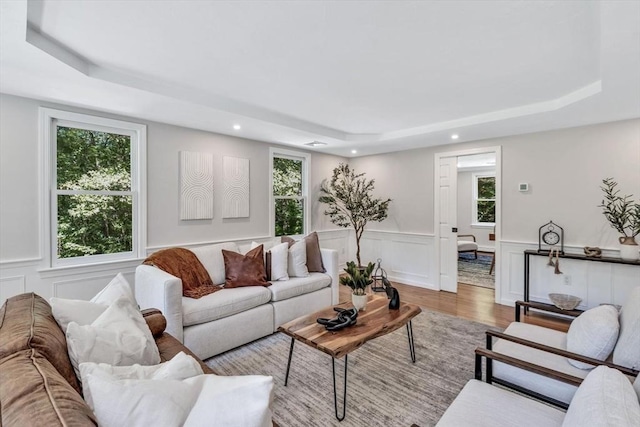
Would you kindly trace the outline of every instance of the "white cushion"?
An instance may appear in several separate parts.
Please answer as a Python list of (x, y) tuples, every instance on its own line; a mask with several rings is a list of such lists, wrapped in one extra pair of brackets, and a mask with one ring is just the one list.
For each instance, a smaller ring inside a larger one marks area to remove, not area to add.
[(288, 269), (288, 252), (289, 250), (287, 242), (273, 246), (270, 250), (271, 258), (271, 264), (270, 279), (273, 283), (273, 281), (289, 280)]
[(222, 253), (223, 249), (228, 251), (239, 252), (237, 244), (234, 242), (226, 242), (224, 243), (214, 244), (193, 248), (189, 248), (196, 256), (207, 271), (214, 284), (220, 285), (225, 283), (225, 274), (224, 259)]
[(133, 304), (137, 306), (137, 303), (131, 286), (126, 279), (121, 273), (118, 273), (110, 282), (106, 287), (102, 289), (99, 293), (90, 300), (93, 303), (108, 305), (110, 305), (118, 299), (123, 296), (129, 299)]
[(229, 289), (224, 289), (197, 299), (182, 297), (183, 317), (183, 325), (187, 326), (199, 324), (212, 321), (239, 313), (269, 302), (271, 298), (271, 293), (267, 288), (260, 286), (249, 286)]
[(299, 277), (291, 278), (286, 281), (282, 281), (272, 282), (272, 285), (267, 288), (272, 294), (271, 301), (279, 301), (295, 297), (301, 295), (313, 292), (331, 285), (332, 280), (330, 276), (324, 273), (309, 273), (309, 277)]
[(618, 341), (613, 352), (613, 363), (640, 371), (640, 286), (633, 289), (621, 308), (620, 317), (620, 331)]
[(76, 374), (80, 378), (79, 365), (84, 362), (105, 363), (121, 366), (132, 365), (137, 363), (143, 365), (154, 365), (160, 362), (159, 352), (154, 339), (142, 315), (134, 305), (125, 297), (121, 297), (112, 304), (93, 322), (89, 325), (81, 326), (74, 322), (69, 323), (66, 334), (69, 355)]
[(104, 370), (95, 370), (85, 379), (86, 386), (90, 391), (93, 411), (102, 427), (121, 426), (145, 426), (149, 425), (168, 426), (203, 426), (212, 425), (224, 427), (266, 427), (272, 425), (272, 414), (270, 408), (272, 401), (273, 381), (272, 377), (262, 376), (247, 376), (231, 377), (211, 375), (199, 375), (182, 380), (168, 379), (121, 379)]
[(523, 427), (548, 427), (561, 426), (564, 416), (564, 412), (534, 400), (477, 380), (471, 380), (465, 386), (443, 415), (436, 426), (441, 427), (510, 427), (514, 426)]
[(620, 371), (604, 366), (599, 366), (589, 373), (578, 389), (567, 411), (563, 426), (570, 427), (595, 426), (635, 427), (640, 426), (640, 404), (629, 380)]
[[(573, 320), (567, 333), (567, 350), (574, 353), (600, 360), (604, 360), (608, 358), (612, 351), (618, 338), (619, 328), (618, 311), (613, 305), (601, 305), (588, 310)], [(588, 364), (571, 359), (568, 359), (569, 363), (581, 369), (593, 369), (594, 365)]]
[(309, 274), (306, 264), (306, 242), (304, 239), (295, 243), (289, 248), (288, 257), (288, 273), (289, 277), (307, 277)]
[[(499, 362), (493, 362), (493, 369), (494, 376), (568, 404), (573, 396), (577, 387), (566, 383)], [(589, 371), (577, 368), (569, 363), (565, 357), (534, 349), (507, 341), (498, 339), (494, 343), (493, 347), (494, 351), (507, 355), (580, 378), (585, 378)], [(518, 322), (512, 322), (503, 333), (561, 349), (566, 350), (566, 333), (535, 325)]]
[(52, 313), (56, 321), (59, 325), (62, 331), (66, 332), (69, 323), (74, 322), (81, 326), (90, 324), (98, 318), (109, 306), (105, 304), (99, 304), (88, 301), (67, 299), (52, 297), (49, 301), (52, 308)]
[(93, 399), (91, 393), (92, 389), (88, 383), (88, 379), (90, 375), (100, 375), (102, 371), (119, 380), (128, 379), (180, 380), (203, 374), (203, 370), (197, 360), (181, 351), (170, 360), (161, 364), (148, 366), (142, 366), (138, 364), (127, 366), (114, 366), (102, 363), (96, 363), (86, 362), (80, 364), (80, 370), (83, 388), (83, 395), (84, 399), (90, 407), (94, 408)]
[(633, 383), (633, 387), (638, 397), (639, 402), (640, 400), (640, 375), (637, 375)]
[(478, 245), (476, 242), (470, 241), (458, 241), (458, 251), (474, 251), (478, 250)]

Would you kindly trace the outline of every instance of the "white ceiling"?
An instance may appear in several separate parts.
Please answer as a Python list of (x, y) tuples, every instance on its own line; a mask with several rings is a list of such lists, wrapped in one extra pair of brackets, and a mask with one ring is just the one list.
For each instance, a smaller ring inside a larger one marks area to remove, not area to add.
[[(328, 144), (311, 150), (349, 156), (354, 148), (362, 155), (640, 117), (640, 1), (451, 1), (315, 1), (30, 1), (0, 1), (0, 91), (8, 93), (265, 141), (300, 146), (316, 140)], [(460, 136), (455, 142), (449, 138), (454, 132)], [(232, 130), (236, 123), (243, 129)]]

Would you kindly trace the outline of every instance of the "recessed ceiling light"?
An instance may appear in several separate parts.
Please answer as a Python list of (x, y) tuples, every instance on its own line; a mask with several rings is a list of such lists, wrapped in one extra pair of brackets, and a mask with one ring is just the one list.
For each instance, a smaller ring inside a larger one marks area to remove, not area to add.
[(318, 141), (314, 141), (309, 143), (303, 144), (305, 145), (313, 147), (328, 145), (326, 143)]
[(240, 130), (241, 128), (242, 127), (238, 124), (234, 124), (233, 127), (234, 130)]
[(356, 154), (357, 152), (358, 151), (354, 149), (352, 150), (351, 151), (352, 154)]
[(451, 134), (451, 139), (453, 140), (457, 140), (459, 137), (459, 135), (457, 134), (453, 134), (452, 136)]

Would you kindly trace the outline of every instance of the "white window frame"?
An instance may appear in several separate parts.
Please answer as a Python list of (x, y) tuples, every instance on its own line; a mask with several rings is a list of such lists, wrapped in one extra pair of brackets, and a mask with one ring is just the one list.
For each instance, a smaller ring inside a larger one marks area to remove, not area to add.
[[(480, 222), (478, 219), (478, 211), (477, 207), (478, 201), (492, 201), (496, 202), (496, 198), (492, 199), (478, 199), (478, 179), (483, 178), (492, 177), (496, 180), (496, 175), (495, 170), (491, 172), (482, 172), (472, 173), (472, 186), (473, 184), (472, 194), (473, 198), (472, 203), (472, 222), (471, 226), (475, 228), (491, 228), (495, 226), (495, 222)], [(497, 189), (493, 190), (497, 192)]]
[(303, 200), (303, 233), (300, 235), (296, 235), (296, 237), (308, 234), (310, 227), (310, 206), (308, 194), (310, 173), (311, 154), (309, 153), (290, 150), (273, 147), (270, 147), (269, 166), (269, 200), (270, 236), (275, 238), (275, 202), (276, 198), (273, 193), (273, 161), (275, 157), (282, 158), (287, 158), (295, 160), (302, 160), (302, 197), (290, 197)]
[[(146, 252), (146, 125), (84, 114), (48, 108), (39, 108), (41, 129), (40, 133), (43, 165), (43, 173), (42, 186), (43, 190), (42, 243), (46, 268), (62, 268), (145, 258)], [(72, 194), (76, 191), (58, 190), (56, 169), (57, 153), (56, 125), (128, 135), (131, 139), (131, 191), (90, 191), (89, 194), (104, 195), (132, 195), (132, 251), (112, 254), (101, 254), (59, 259), (57, 255), (57, 195)]]

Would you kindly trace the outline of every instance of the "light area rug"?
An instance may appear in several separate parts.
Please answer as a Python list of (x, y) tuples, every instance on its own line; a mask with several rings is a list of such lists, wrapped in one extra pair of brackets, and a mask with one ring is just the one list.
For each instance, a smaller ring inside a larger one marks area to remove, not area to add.
[(494, 274), (489, 274), (492, 259), (492, 255), (486, 255), (478, 254), (478, 259), (475, 259), (473, 253), (460, 253), (458, 260), (458, 282), (481, 287), (495, 289), (495, 281)]
[[(360, 348), (349, 354), (347, 401), (346, 419), (340, 423), (335, 419), (334, 410), (331, 357), (300, 342), (295, 344), (288, 386), (284, 386), (287, 360), (291, 339), (284, 334), (276, 333), (241, 347), (206, 360), (208, 366), (223, 375), (244, 375), (257, 374), (273, 376), (275, 385), (275, 398), (273, 403), (274, 419), (281, 427), (316, 426), (408, 427), (415, 423), (422, 427), (435, 425), (467, 381), (474, 377), (474, 349), (485, 344), (485, 330), (496, 328), (444, 314), (423, 309), (422, 313), (412, 320), (417, 361), (413, 364), (410, 358), (406, 328), (402, 328), (366, 343)], [(339, 397), (341, 392), (344, 357), (336, 362)]]

